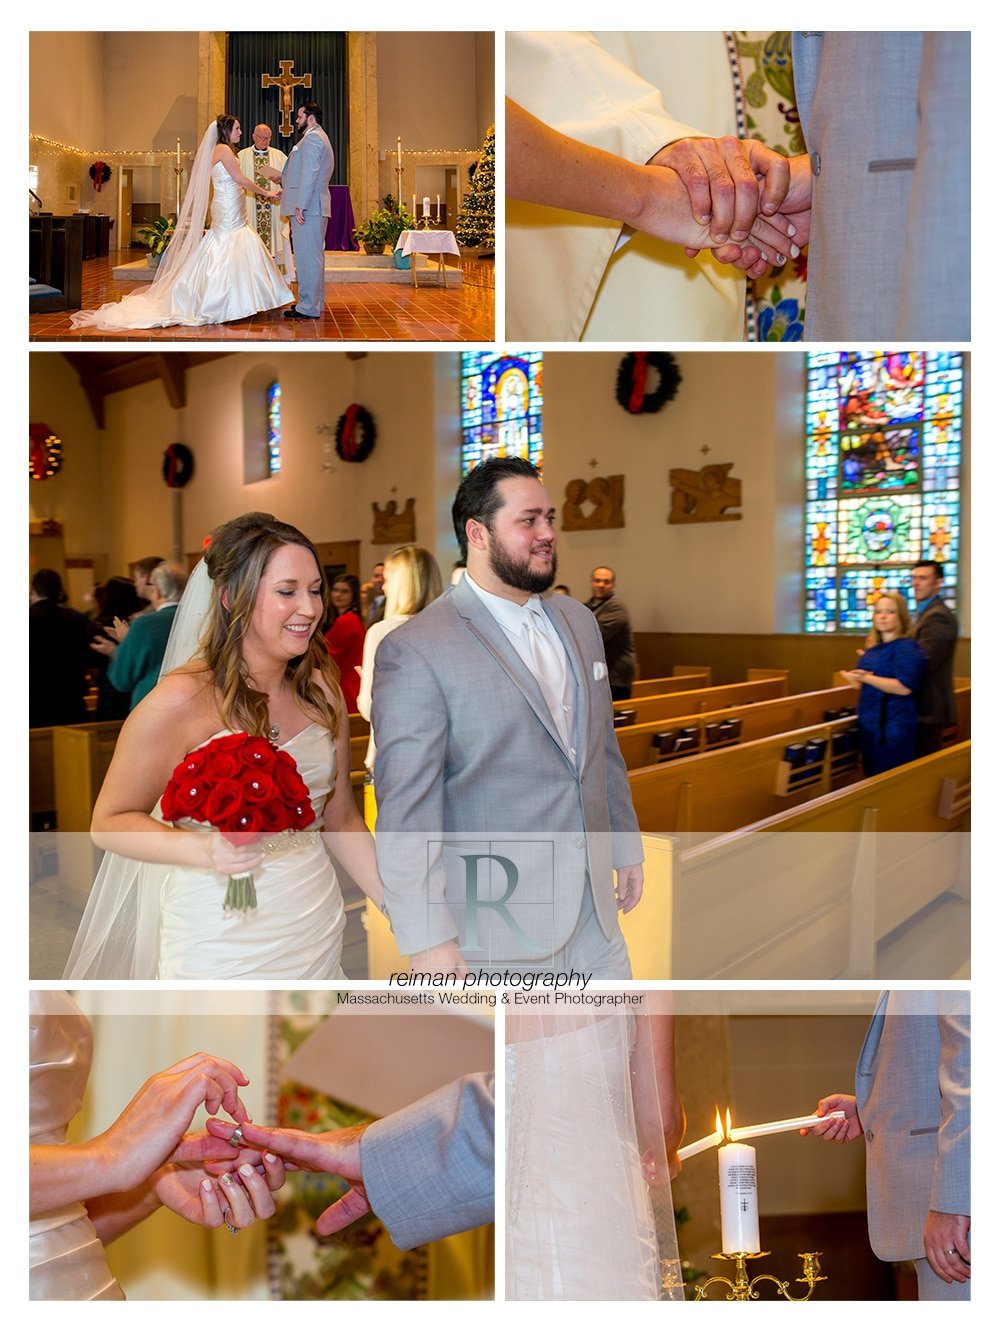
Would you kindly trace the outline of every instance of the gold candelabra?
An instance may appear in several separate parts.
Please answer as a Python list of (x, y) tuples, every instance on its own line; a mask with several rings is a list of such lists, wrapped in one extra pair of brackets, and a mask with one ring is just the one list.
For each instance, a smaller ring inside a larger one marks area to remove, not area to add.
[(807, 1290), (800, 1296), (793, 1296), (789, 1289), (790, 1281), (784, 1281), (771, 1274), (761, 1274), (750, 1279), (747, 1272), (746, 1261), (766, 1257), (770, 1252), (760, 1251), (752, 1253), (743, 1252), (714, 1254), (712, 1259), (733, 1261), (736, 1266), (735, 1280), (723, 1275), (716, 1275), (696, 1286), (696, 1301), (705, 1300), (709, 1286), (718, 1283), (729, 1289), (726, 1301), (747, 1301), (759, 1299), (758, 1285), (767, 1280), (774, 1282), (781, 1296), (791, 1302), (808, 1301), (818, 1283), (824, 1281), (826, 1276), (821, 1274), (819, 1260), (821, 1252), (800, 1253), (799, 1257), (803, 1263), (803, 1275), (793, 1282), (808, 1284)]

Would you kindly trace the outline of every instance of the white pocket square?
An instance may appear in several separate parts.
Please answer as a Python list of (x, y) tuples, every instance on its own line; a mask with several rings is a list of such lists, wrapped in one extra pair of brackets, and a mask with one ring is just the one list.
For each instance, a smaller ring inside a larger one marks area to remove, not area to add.
[(607, 676), (607, 668), (605, 662), (596, 660), (593, 664), (593, 676), (595, 681), (604, 680)]

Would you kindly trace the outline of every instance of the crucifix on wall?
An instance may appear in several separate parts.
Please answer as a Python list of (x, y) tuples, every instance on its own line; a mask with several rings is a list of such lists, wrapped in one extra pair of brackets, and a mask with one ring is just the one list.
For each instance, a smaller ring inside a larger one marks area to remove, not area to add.
[(283, 136), (288, 137), (293, 133), (292, 110), (292, 90), (297, 87), (312, 89), (312, 73), (297, 76), (291, 75), (294, 60), (279, 60), (280, 76), (275, 76), (265, 73), (261, 75), (261, 88), (278, 87), (281, 91), (281, 120), (278, 132)]

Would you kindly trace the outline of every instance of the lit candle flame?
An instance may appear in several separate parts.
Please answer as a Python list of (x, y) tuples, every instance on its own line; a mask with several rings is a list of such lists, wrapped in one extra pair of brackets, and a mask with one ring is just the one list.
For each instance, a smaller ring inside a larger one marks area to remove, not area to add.
[(716, 1108), (715, 1126), (716, 1132), (719, 1136), (724, 1136), (724, 1134), (721, 1115), (717, 1105)]

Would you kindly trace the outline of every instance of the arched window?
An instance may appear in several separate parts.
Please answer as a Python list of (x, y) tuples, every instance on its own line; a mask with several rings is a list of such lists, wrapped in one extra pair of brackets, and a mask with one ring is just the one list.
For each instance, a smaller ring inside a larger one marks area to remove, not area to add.
[(958, 574), (963, 383), (962, 354), (955, 352), (831, 352), (809, 354), (806, 417), (805, 631), (809, 632), (856, 631), (870, 627), (872, 604), (883, 588), (907, 592), (911, 564), (922, 559), (937, 559), (945, 567), (944, 597), (955, 604)]
[(267, 397), (268, 428), (267, 433), (267, 464), (268, 476), (275, 476), (281, 469), (281, 394), (280, 382), (276, 380), (268, 386)]
[(482, 460), (492, 457), (514, 455), (526, 458), (540, 467), (542, 463), (542, 352), (515, 354), (483, 352), (462, 354), (461, 410), (462, 444), (461, 472), (463, 476)]

